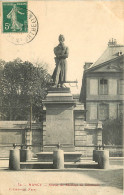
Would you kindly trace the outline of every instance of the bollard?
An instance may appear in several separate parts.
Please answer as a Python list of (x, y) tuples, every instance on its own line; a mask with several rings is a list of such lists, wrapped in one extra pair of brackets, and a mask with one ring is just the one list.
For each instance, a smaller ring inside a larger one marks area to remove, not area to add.
[(97, 162), (98, 160), (98, 155), (97, 151), (99, 150), (93, 150), (93, 161)]
[(31, 160), (32, 156), (32, 154), (31, 150), (27, 147), (27, 149), (22, 149), (22, 148), (21, 146), (20, 153), (20, 162), (26, 162), (27, 160)]
[(26, 160), (31, 160), (32, 158), (32, 152), (30, 148), (27, 148), (26, 151)]
[(20, 149), (20, 162), (26, 162), (26, 149)]
[(54, 169), (64, 169), (64, 154), (63, 150), (59, 149), (55, 151), (53, 151), (53, 165)]
[(99, 168), (104, 169), (108, 169), (109, 167), (109, 151), (107, 150), (100, 150), (102, 151), (98, 151), (98, 162)]
[(9, 169), (12, 170), (20, 170), (20, 153), (19, 149), (13, 148), (15, 149), (10, 150), (9, 163)]

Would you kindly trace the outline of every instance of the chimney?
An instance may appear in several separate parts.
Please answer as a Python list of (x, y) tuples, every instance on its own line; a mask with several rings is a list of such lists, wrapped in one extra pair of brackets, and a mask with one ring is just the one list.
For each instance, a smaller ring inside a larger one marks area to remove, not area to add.
[(86, 70), (94, 63), (90, 62), (85, 62), (84, 66), (84, 70)]
[(109, 40), (108, 45), (110, 47), (118, 45), (117, 44), (117, 43), (116, 39), (111, 38), (113, 39)]

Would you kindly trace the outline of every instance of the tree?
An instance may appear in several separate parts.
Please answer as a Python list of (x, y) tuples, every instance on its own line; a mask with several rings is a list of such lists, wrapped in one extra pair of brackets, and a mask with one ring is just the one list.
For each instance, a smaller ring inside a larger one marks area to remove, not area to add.
[(6, 116), (5, 119), (8, 120), (28, 120), (30, 111), (30, 106), (32, 103), (33, 115), (33, 119), (36, 120), (40, 120), (42, 115), (42, 110), (43, 106), (42, 101), (45, 98), (46, 94), (46, 88), (50, 86), (50, 82), (51, 76), (50, 76), (45, 68), (43, 63), (38, 66), (35, 66), (31, 63), (27, 61), (23, 62), (22, 60), (18, 59), (16, 59), (16, 60), (5, 63), (4, 68), (0, 71), (2, 75), (1, 79), (0, 80), (1, 84), (0, 89), (1, 93), (0, 93), (2, 105), (1, 107), (2, 113)]
[(106, 119), (108, 120), (104, 121), (103, 126), (103, 134), (102, 136), (103, 140), (103, 144), (110, 145), (122, 145), (123, 143), (123, 114), (121, 114), (118, 118), (114, 119)]

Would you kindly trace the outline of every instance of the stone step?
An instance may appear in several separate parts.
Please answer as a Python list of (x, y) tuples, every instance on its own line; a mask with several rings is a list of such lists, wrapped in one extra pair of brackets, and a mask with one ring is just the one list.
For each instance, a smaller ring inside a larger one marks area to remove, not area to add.
[[(80, 152), (64, 152), (64, 161), (67, 162), (74, 162), (79, 161), (82, 155), (82, 153)], [(53, 162), (53, 152), (41, 152), (36, 154), (38, 159), (38, 161), (43, 162)]]
[[(54, 169), (53, 167), (53, 163), (51, 162), (41, 162), (33, 161), (29, 161), (27, 162), (21, 162), (20, 164), (20, 168), (23, 169)], [(87, 162), (75, 163), (69, 163), (71, 162), (67, 163), (68, 162), (64, 163), (64, 168), (93, 168), (97, 169), (98, 168), (98, 164), (92, 161), (91, 162)]]

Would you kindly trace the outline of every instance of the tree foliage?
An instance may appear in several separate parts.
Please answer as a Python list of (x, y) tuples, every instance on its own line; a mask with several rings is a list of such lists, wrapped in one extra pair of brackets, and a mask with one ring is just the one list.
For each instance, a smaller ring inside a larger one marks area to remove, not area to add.
[(122, 145), (123, 143), (123, 115), (121, 114), (118, 118), (114, 119), (106, 119), (108, 120), (104, 121), (103, 126), (103, 134), (102, 136), (103, 140), (103, 144), (110, 145)]
[(0, 70), (1, 77), (0, 80), (1, 83), (0, 86), (1, 110), (1, 113), (3, 117), (4, 115), (4, 120), (28, 120), (30, 112), (30, 106), (32, 103), (33, 115), (33, 119), (36, 120), (40, 120), (42, 115), (42, 106), (43, 108), (42, 101), (46, 95), (46, 88), (50, 85), (50, 81), (51, 77), (45, 68), (43, 63), (39, 65), (35, 66), (31, 63), (27, 61), (23, 62), (22, 60), (18, 59), (16, 59), (16, 60), (4, 63), (4, 65)]

